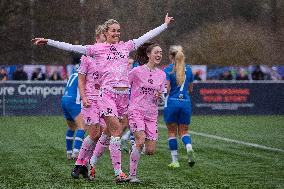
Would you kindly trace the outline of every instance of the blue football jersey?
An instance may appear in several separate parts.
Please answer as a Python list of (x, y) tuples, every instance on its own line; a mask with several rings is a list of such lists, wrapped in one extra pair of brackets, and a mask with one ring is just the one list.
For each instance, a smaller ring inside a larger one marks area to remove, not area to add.
[(170, 83), (171, 87), (168, 98), (168, 102), (169, 104), (169, 100), (175, 100), (174, 104), (179, 103), (187, 102), (190, 101), (189, 90), (188, 91), (190, 83), (192, 83), (194, 78), (192, 71), (189, 65), (186, 65), (185, 68), (185, 78), (184, 83), (180, 86), (178, 86), (176, 78), (176, 74), (173, 69), (174, 69), (174, 64), (169, 64), (171, 65), (167, 66), (164, 70), (166, 74), (166, 79), (171, 82)]
[(78, 88), (78, 73), (73, 73), (70, 77), (67, 83), (65, 88), (63, 97), (62, 98), (68, 99), (76, 101), (76, 104), (80, 104), (80, 96)]

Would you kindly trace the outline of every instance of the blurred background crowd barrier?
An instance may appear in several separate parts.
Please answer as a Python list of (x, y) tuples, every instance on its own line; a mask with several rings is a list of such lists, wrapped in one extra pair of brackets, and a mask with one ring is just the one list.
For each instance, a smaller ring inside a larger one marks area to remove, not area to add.
[[(193, 115), (284, 115), (284, 81), (278, 80), (280, 81), (224, 81), (196, 82), (194, 86), (194, 92), (192, 96), (192, 101)], [(64, 93), (65, 81), (6, 81), (0, 83), (0, 116), (25, 115), (62, 115), (60, 102), (62, 94)], [(160, 113), (163, 109), (163, 104), (160, 104)]]
[[(274, 66), (260, 65), (262, 66), (255, 65), (246, 67), (244, 66), (218, 66), (196, 65), (191, 65), (192, 70), (195, 77), (195, 80), (199, 81), (218, 80), (238, 80), (242, 81), (251, 80), (284, 80), (284, 66)], [(4, 64), (0, 69), (0, 81), (13, 80), (30, 80), (45, 81), (47, 80), (52, 81), (56, 81), (67, 80), (70, 75), (76, 70), (76, 65), (8, 65), (4, 66)], [(167, 65), (162, 65), (161, 68), (162, 69)]]

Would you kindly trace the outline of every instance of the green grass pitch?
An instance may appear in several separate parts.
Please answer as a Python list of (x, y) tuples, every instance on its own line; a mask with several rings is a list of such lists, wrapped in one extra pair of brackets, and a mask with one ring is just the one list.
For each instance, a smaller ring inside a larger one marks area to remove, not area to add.
[[(75, 162), (66, 160), (65, 151), (65, 134), (66, 126), (63, 117), (0, 117), (0, 188), (31, 188), (35, 189), (48, 188), (76, 188), (80, 189), (87, 188), (181, 188), (214, 188), (218, 189), (223, 188), (245, 188), (249, 189), (254, 188), (268, 189), (275, 188), (284, 188), (284, 116), (193, 116), (190, 129), (195, 132), (234, 140), (239, 142), (234, 142), (192, 134), (193, 147), (196, 153), (196, 165), (191, 169), (187, 164), (187, 158), (184, 147), (179, 139), (179, 156), (181, 167), (177, 169), (171, 169), (167, 167), (171, 160), (167, 145), (166, 128), (159, 128), (159, 138), (156, 155), (152, 156), (142, 155), (139, 164), (138, 175), (142, 183), (138, 185), (132, 185), (128, 183), (120, 185), (115, 184), (109, 155), (107, 152), (98, 163), (96, 181), (90, 182), (83, 179), (75, 180), (69, 176)], [(123, 170), (128, 171), (129, 154), (123, 151)], [(274, 149), (263, 149), (257, 146), (250, 146), (245, 143), (251, 143), (269, 147)], [(164, 125), (161, 117), (159, 124)]]

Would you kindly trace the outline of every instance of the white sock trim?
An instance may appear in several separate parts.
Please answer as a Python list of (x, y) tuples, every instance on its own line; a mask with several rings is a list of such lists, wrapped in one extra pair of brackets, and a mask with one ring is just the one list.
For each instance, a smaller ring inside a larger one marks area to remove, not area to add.
[(80, 149), (73, 149), (73, 153), (79, 153)]
[(75, 137), (75, 140), (80, 141), (82, 141), (83, 143), (83, 139), (79, 137)]
[(187, 144), (186, 147), (187, 152), (191, 150), (192, 150), (192, 144)]
[(91, 145), (95, 142), (89, 137), (91, 136), (87, 136), (84, 140), (85, 141), (90, 145)]
[(120, 145), (121, 141), (121, 138), (119, 137), (115, 137), (111, 136), (110, 140), (110, 144), (115, 144), (119, 143)]
[(178, 154), (177, 150), (173, 150), (169, 152), (171, 152), (171, 155), (178, 155)]

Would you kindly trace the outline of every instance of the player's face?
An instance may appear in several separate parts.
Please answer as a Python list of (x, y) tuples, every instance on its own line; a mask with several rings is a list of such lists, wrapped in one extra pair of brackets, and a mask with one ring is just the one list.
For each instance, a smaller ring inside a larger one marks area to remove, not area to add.
[(105, 32), (106, 40), (106, 42), (113, 44), (119, 42), (120, 38), (120, 25), (118, 24), (113, 24), (109, 26), (107, 32)]
[(148, 55), (149, 59), (149, 62), (151, 62), (155, 64), (155, 65), (160, 63), (162, 59), (162, 51), (161, 47), (157, 46), (155, 47), (154, 47)]
[(96, 43), (104, 43), (106, 40), (106, 38), (104, 34), (103, 33), (99, 35), (96, 37)]

